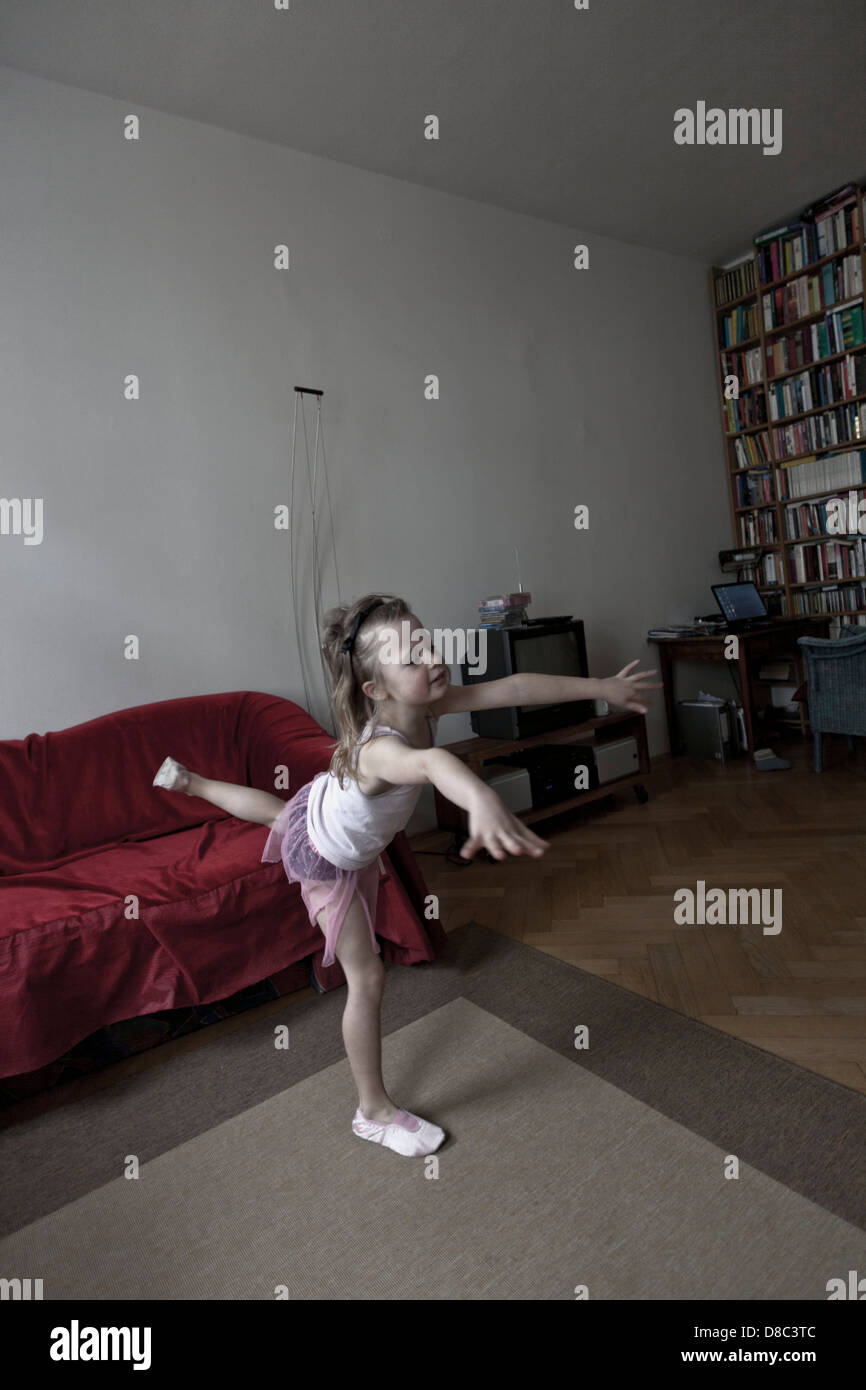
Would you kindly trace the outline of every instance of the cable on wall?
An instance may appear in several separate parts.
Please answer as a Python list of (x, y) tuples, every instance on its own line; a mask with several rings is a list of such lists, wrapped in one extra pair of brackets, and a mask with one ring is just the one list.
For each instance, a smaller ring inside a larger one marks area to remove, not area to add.
[[(326, 465), (322, 419), (322, 390), (295, 387), (295, 404), (293, 422), (290, 492), (290, 583), (297, 648), (307, 710), (315, 716), (304, 646), (304, 626), (300, 614), (299, 601), (303, 602), (297, 579), (297, 548), (295, 542), (295, 527), (296, 523), (294, 493), (298, 414), (300, 408), (305, 450), (313, 556), (312, 579), (312, 594), (317, 646), (331, 734), (336, 734), (330, 699), (330, 679), (321, 645), (321, 621), (322, 617), (321, 590), (322, 579), (319, 552), (319, 527), (317, 519), (316, 500), (319, 482), (318, 473), (319, 444), (321, 437), (322, 468), (331, 537), (338, 602), (343, 603), (337, 561), (331, 498)], [(304, 394), (316, 397), (316, 431), (311, 472), (309, 441), (303, 399)]]

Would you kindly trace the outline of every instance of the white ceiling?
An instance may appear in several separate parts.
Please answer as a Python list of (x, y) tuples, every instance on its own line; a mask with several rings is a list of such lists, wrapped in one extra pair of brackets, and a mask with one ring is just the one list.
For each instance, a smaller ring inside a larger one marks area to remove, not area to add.
[[(572, 0), (291, 0), (288, 12), (276, 11), (272, 0), (0, 0), (0, 63), (26, 72), (539, 218), (719, 264), (749, 246), (751, 238), (842, 183), (866, 176), (866, 0), (589, 0), (589, 10), (575, 11)], [(760, 147), (680, 147), (673, 142), (674, 111), (702, 100), (709, 106), (783, 108), (783, 150), (778, 156), (763, 156)], [(440, 141), (423, 139), (423, 119), (431, 112), (440, 117)]]

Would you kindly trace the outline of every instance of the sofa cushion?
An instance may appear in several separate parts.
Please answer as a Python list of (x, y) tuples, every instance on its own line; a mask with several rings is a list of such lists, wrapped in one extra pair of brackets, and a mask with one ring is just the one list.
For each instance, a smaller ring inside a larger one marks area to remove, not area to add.
[(227, 818), (136, 843), (122, 843), (77, 854), (55, 867), (9, 877), (2, 892), (3, 917), (0, 921), (0, 938), (15, 932), (56, 922), (77, 919), (81, 925), (93, 910), (116, 909), (120, 918), (132, 922), (128, 912), (128, 899), (135, 897), (139, 919), (146, 920), (153, 908), (217, 892), (216, 906), (221, 910), (230, 898), (235, 912), (240, 909), (241, 881), (251, 874), (261, 874), (260, 856), (267, 834), (266, 828)]

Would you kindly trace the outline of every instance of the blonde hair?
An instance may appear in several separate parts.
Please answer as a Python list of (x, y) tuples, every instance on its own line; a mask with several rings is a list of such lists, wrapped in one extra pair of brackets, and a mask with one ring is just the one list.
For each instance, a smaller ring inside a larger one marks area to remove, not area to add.
[[(376, 705), (361, 688), (364, 682), (377, 680), (379, 672), (377, 633), (381, 626), (412, 617), (412, 610), (404, 600), (394, 595), (371, 593), (346, 606), (334, 607), (325, 614), (322, 626), (322, 647), (332, 684), (332, 703), (339, 730), (339, 739), (330, 764), (330, 771), (337, 777), (342, 789), (345, 776), (359, 780), (352, 756), (366, 723), (376, 717)], [(359, 624), (352, 651), (341, 651), (342, 645), (350, 637), (356, 619), (370, 609)]]

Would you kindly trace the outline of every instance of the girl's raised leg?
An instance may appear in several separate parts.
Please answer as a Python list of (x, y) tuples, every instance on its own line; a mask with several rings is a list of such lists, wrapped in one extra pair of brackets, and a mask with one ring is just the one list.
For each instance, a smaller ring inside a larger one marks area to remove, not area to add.
[(286, 802), (275, 795), (255, 788), (204, 778), (168, 758), (158, 773), (154, 783), (167, 789), (207, 800), (239, 819), (272, 827), (275, 820), (285, 808)]
[(200, 797), (220, 807), (239, 819), (271, 827), (277, 817), (285, 808), (286, 802), (272, 793), (246, 786), (211, 780), (191, 772), (187, 795)]

